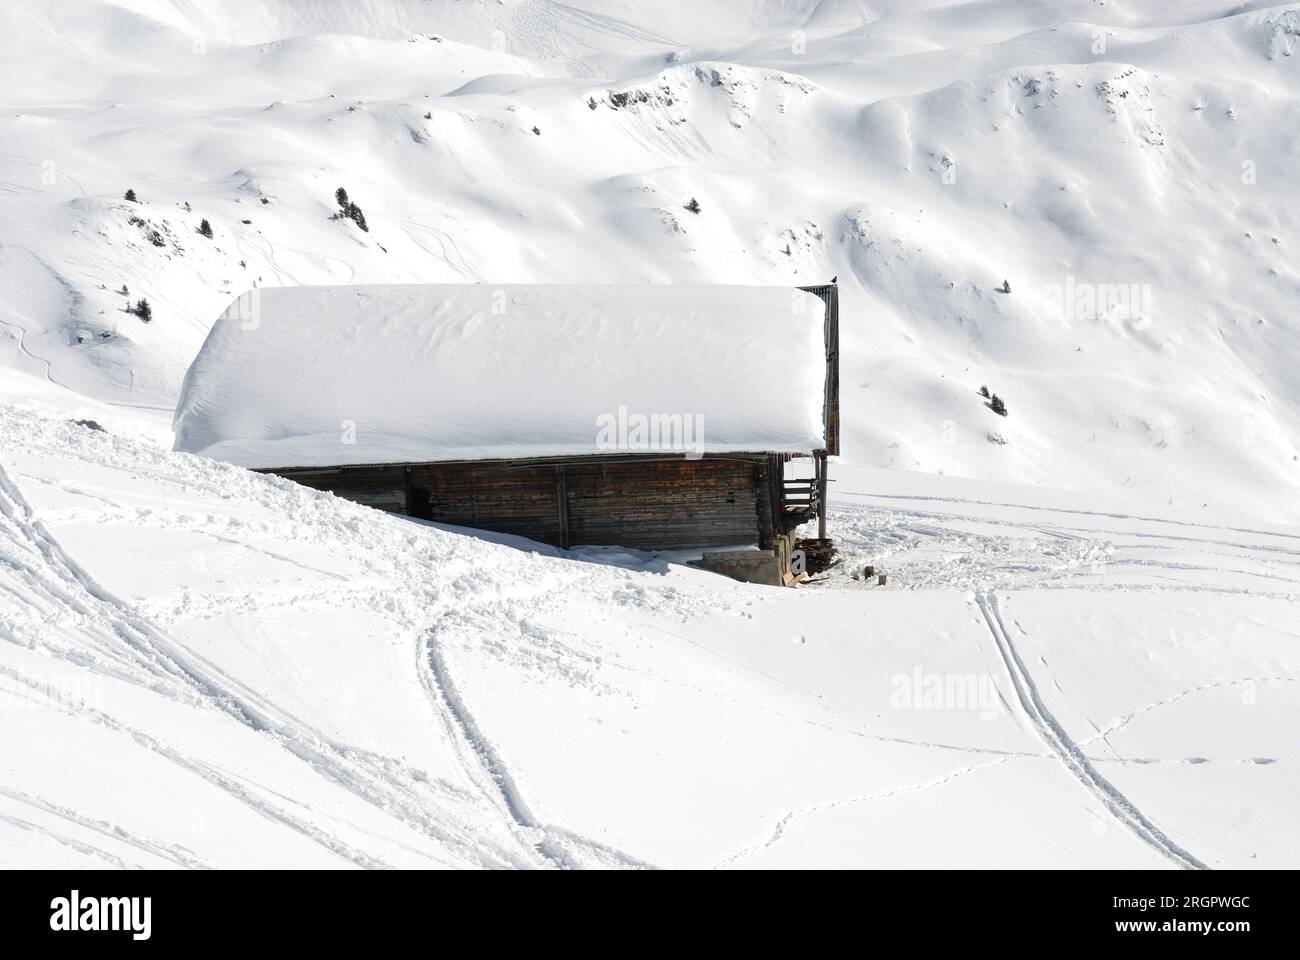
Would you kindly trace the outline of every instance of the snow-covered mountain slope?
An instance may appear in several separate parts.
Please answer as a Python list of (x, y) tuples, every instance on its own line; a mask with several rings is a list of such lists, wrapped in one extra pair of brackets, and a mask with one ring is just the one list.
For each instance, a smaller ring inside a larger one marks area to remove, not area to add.
[[(0, 865), (573, 867), (966, 866), (1296, 867), (1300, 694), (1297, 602), (1300, 585), (1299, 185), (1300, 5), (1218, 0), (752, 0), (723, 4), (660, 0), (49, 0), (0, 5), (0, 751)], [(840, 277), (844, 454), (833, 466), (831, 529), (846, 562), (800, 591), (739, 585), (684, 565), (685, 556), (550, 547), (408, 521), (172, 448), (172, 413), (182, 378), (216, 317), (249, 287), (367, 283), (819, 283)], [(981, 384), (1007, 401), (1006, 420), (984, 405)], [(366, 220), (338, 216), (341, 185)], [(150, 302), (150, 323), (125, 307)]]
[[(369, 0), (357, 3), (220, 0), (52, 0), (4, 7), (0, 45), (0, 362), (100, 400), (169, 407), (207, 328), (234, 297), (254, 285), (366, 282), (823, 282), (838, 274), (843, 296), (845, 462), (1139, 495), (1168, 506), (1249, 511), (1274, 520), (1300, 520), (1300, 323), (1298, 319), (1300, 4), (1153, 1), (1093, 2), (766, 0), (727, 5), (619, 0)], [(333, 217), (339, 185), (364, 210), (370, 232)], [(1003, 396), (1012, 413), (997, 419), (975, 393), (982, 384)], [(141, 297), (154, 307), (151, 324), (123, 311)]]
[(847, 475), (832, 522), (854, 565), (867, 556), (892, 574), (888, 587), (837, 577), (799, 591), (741, 585), (658, 558), (609, 550), (524, 549), (382, 514), (280, 480), (7, 407), (0, 415), (6, 441), (0, 495), (0, 702), (5, 712), (0, 791), (0, 863), (7, 865), (240, 866), (1296, 866), (1300, 841), (1293, 829), (1300, 674), (1294, 611), (1300, 575), (1300, 530), (1064, 494), (872, 470)]

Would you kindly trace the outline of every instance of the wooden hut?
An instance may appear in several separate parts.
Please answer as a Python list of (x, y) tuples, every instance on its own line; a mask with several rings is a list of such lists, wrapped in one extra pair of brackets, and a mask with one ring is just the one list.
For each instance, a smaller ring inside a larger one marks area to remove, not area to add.
[(772, 553), (779, 575), (787, 570), (795, 527), (819, 516), (824, 538), (827, 456), (838, 453), (838, 299), (835, 285), (796, 288), (709, 286), (457, 286), (304, 287), (262, 290), (243, 297), (218, 321), (188, 374), (176, 416), (177, 447), (284, 477), (376, 508), (431, 521), (511, 534), (554, 545), (614, 545), (651, 550), (750, 544)]

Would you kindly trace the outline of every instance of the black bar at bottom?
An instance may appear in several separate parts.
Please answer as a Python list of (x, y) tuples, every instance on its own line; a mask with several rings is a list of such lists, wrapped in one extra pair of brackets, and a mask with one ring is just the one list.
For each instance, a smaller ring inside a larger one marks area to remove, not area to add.
[(127, 947), (201, 945), (206, 950), (248, 947), (339, 951), (416, 938), (437, 952), (521, 943), (552, 949), (558, 943), (586, 944), (602, 953), (725, 946), (729, 953), (751, 942), (767, 951), (786, 943), (803, 954), (839, 953), (845, 937), (859, 949), (911, 943), (926, 951), (956, 947), (1038, 950), (1131, 944), (1145, 950), (1206, 945), (1219, 952), (1294, 940), (1294, 872), (968, 871), (906, 872), (647, 872), (633, 875), (388, 872), (0, 872), (0, 921), (8, 956), (24, 956), (21, 947), (58, 945)]

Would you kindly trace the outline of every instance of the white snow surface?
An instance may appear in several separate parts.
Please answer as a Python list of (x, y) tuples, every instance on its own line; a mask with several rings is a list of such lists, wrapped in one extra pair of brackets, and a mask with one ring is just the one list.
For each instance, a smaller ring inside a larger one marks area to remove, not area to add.
[[(1296, 641), (1300, 530), (1109, 499), (876, 470), (841, 472), (831, 524), (849, 560), (830, 580), (798, 591), (733, 583), (660, 556), (609, 549), (563, 551), (395, 518), (282, 480), (9, 407), (0, 410), (4, 449), (0, 488), (0, 863), (7, 866), (670, 867), (883, 866), (1279, 867), (1300, 865), (1294, 798), (1300, 787), (1300, 647)], [(850, 577), (868, 559), (891, 574), (886, 588)]]
[[(48, 0), (0, 5), (0, 555), (0, 867), (1300, 867), (1300, 469), (1300, 178), (1300, 5), (1259, 0), (753, 0), (727, 4), (680, 0)], [(808, 285), (840, 277), (843, 455), (832, 467), (830, 530), (846, 558), (825, 580), (794, 591), (735, 584), (687, 566), (682, 555), (549, 547), (409, 521), (172, 447), (171, 420), (186, 373), (220, 311), (250, 286), (554, 283)], [(365, 210), (370, 233), (334, 216), (339, 185)], [(1007, 400), (1007, 419), (984, 406), (980, 384)], [(154, 306), (150, 324), (123, 309), (142, 297)]]
[[(1300, 270), (1300, 55), (1300, 3), (1227, 0), (967, 0), (758, 0), (721, 4), (663, 0), (367, 0), (356, 4), (260, 0), (45, 0), (0, 11), (0, 362), (99, 400), (175, 408), (184, 375), (217, 315), (251, 286), (417, 283), (713, 283), (799, 286), (841, 280), (843, 461), (850, 464), (1145, 497), (1154, 502), (1300, 522)], [(371, 231), (332, 218), (340, 185), (364, 211)], [(996, 418), (976, 393), (985, 384), (1007, 402), (1010, 418)], [(142, 297), (154, 306), (149, 325), (123, 310)]]
[(826, 366), (821, 298), (793, 288), (713, 286), (393, 285), (265, 289), (240, 298), (218, 319), (185, 379), (175, 417), (176, 448), (248, 467), (277, 467), (589, 454), (619, 450), (692, 452), (811, 451), (825, 447), (822, 417)]

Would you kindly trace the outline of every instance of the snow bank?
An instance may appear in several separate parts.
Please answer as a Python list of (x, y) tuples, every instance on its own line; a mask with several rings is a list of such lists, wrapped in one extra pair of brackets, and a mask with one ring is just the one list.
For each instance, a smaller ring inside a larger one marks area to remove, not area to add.
[[(397, 285), (265, 289), (239, 299), (217, 322), (186, 377), (175, 419), (177, 448), (253, 468), (585, 454), (615, 450), (810, 451), (821, 447), (824, 379), (823, 304), (819, 297), (790, 288), (709, 286), (569, 286)], [(638, 436), (637, 417), (680, 417), (681, 429)]]
[[(1103, 497), (841, 466), (830, 524), (846, 561), (808, 589), (779, 590), (734, 582), (661, 557), (607, 548), (516, 548), (383, 513), (288, 482), (0, 405), (0, 619), (8, 642), (0, 642), (0, 863), (9, 868), (658, 867), (1152, 868), (1186, 862), (1173, 845), (1212, 868), (1294, 868), (1300, 861), (1294, 799), (1300, 791), (1300, 650), (1295, 639), (1299, 531), (1173, 508), (1150, 512)], [(852, 578), (868, 562), (890, 572), (887, 586)]]

